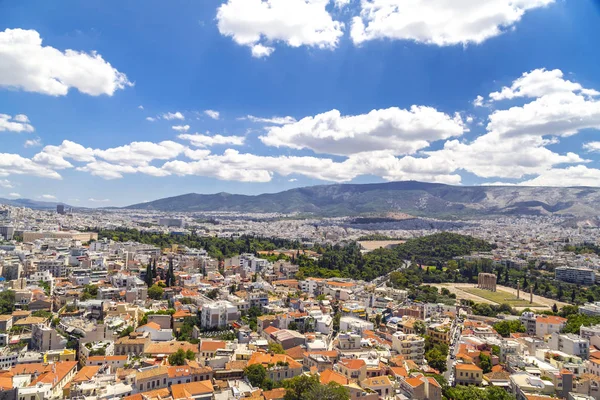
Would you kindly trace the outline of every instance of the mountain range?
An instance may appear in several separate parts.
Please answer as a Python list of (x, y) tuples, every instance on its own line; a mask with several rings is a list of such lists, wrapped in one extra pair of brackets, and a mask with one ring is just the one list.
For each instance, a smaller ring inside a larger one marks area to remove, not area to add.
[[(0, 198), (0, 204), (10, 205), (16, 207), (22, 207), (34, 209), (41, 209), (39, 210), (48, 209), (56, 209), (56, 206), (60, 204), (65, 204), (60, 202), (51, 202), (39, 201), (30, 199), (22, 198), (14, 199)], [(65, 205), (66, 208), (69, 208), (70, 206)]]
[(227, 211), (265, 213), (297, 213), (330, 216), (382, 215), (388, 213), (404, 213), (416, 216), (444, 218), (461, 218), (506, 215), (546, 215), (557, 214), (580, 217), (600, 216), (600, 188), (582, 187), (532, 187), (510, 186), (457, 186), (409, 181), (369, 184), (344, 184), (326, 185), (298, 188), (276, 193), (251, 196), (225, 193), (209, 194), (186, 194), (129, 206), (124, 208), (178, 212)]

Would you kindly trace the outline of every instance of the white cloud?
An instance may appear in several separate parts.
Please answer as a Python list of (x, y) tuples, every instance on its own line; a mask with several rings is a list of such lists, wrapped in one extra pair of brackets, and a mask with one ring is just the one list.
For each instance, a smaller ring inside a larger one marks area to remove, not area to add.
[(210, 147), (218, 145), (230, 145), (239, 146), (244, 145), (245, 137), (241, 136), (232, 136), (214, 135), (212, 136), (195, 133), (197, 134), (184, 134), (178, 135), (178, 139), (189, 141), (193, 146), (200, 147)]
[(600, 152), (600, 142), (596, 141), (597, 142), (590, 142), (586, 143), (583, 145), (583, 149), (589, 152)]
[(310, 149), (318, 153), (341, 155), (348, 155), (365, 152), (385, 150), (397, 155), (414, 153), (429, 146), (430, 142), (459, 136), (468, 131), (459, 115), (451, 116), (430, 107), (412, 106), (410, 110), (400, 109), (395, 107), (372, 111), (367, 114), (343, 117), (337, 109), (311, 117), (307, 117), (295, 123), (279, 127), (268, 127), (266, 135), (260, 137), (261, 141), (268, 146), (285, 147), (296, 149)]
[(574, 93), (556, 93), (540, 97), (529, 103), (522, 106), (496, 111), (489, 116), (488, 131), (493, 131), (507, 137), (523, 135), (550, 136), (569, 136), (575, 134), (581, 130), (592, 128), (596, 129), (600, 128), (600, 101), (596, 101)]
[(217, 14), (218, 28), (222, 35), (230, 37), (238, 44), (252, 48), (253, 57), (266, 57), (274, 51), (270, 43), (281, 42), (293, 47), (308, 46), (322, 48), (335, 48), (340, 38), (343, 34), (344, 24), (334, 20), (326, 9), (331, 0), (229, 0), (218, 8)]
[(206, 110), (205, 109), (204, 114), (211, 118), (215, 120), (217, 120), (220, 118), (220, 114), (218, 111), (212, 110)]
[(106, 203), (112, 201), (109, 199), (101, 199), (89, 198), (88, 201), (96, 203)]
[(335, 6), (340, 9), (341, 9), (350, 4), (351, 0), (334, 0)]
[(152, 122), (156, 121), (156, 118), (152, 117), (146, 117), (146, 120), (150, 122)]
[(287, 181), (289, 182), (295, 182), (299, 179), (293, 178), (292, 178)]
[(94, 150), (90, 148), (86, 148), (79, 144), (65, 139), (59, 146), (49, 145), (44, 147), (41, 152), (37, 153), (32, 160), (37, 163), (53, 169), (61, 169), (72, 168), (73, 166), (70, 162), (66, 160), (68, 158), (80, 162), (90, 162), (95, 160), (94, 155)]
[(579, 165), (561, 169), (551, 169), (530, 180), (519, 183), (522, 186), (543, 186), (562, 187), (577, 186), (600, 187), (600, 170), (598, 169), (589, 168), (583, 165)]
[(161, 117), (166, 120), (185, 120), (185, 118), (183, 114), (181, 112), (177, 111), (178, 112), (172, 113), (170, 112), (162, 114)]
[(248, 117), (243, 117), (240, 119), (247, 119), (253, 122), (260, 123), (264, 123), (278, 125), (284, 125), (291, 124), (297, 122), (297, 120), (291, 116), (279, 117), (275, 116), (270, 118), (264, 118), (258, 117), (251, 115), (246, 116)]
[(138, 108), (138, 109), (143, 110), (144, 110), (144, 109), (143, 105), (139, 105)]
[(83, 166), (75, 168), (79, 171), (87, 172), (94, 176), (97, 176), (107, 180), (116, 179), (122, 178), (124, 173), (135, 173), (138, 171), (132, 166), (127, 165), (127, 166), (111, 164), (103, 161), (94, 161)]
[(565, 93), (580, 92), (585, 95), (599, 95), (600, 93), (594, 90), (585, 89), (579, 84), (563, 79), (563, 72), (557, 69), (553, 70), (547, 70), (543, 68), (524, 73), (520, 78), (513, 82), (511, 87), (503, 87), (500, 92), (494, 92), (490, 94), (490, 98), (496, 101), (521, 97), (535, 98), (558, 93)]
[(63, 52), (50, 46), (42, 47), (42, 39), (36, 30), (7, 29), (0, 33), (0, 86), (55, 96), (62, 96), (67, 94), (70, 88), (74, 88), (85, 94), (96, 96), (105, 94), (111, 96), (118, 90), (133, 85), (124, 74), (115, 69), (96, 52), (86, 53), (68, 49)]
[(48, 194), (44, 194), (39, 197), (46, 200), (56, 200), (57, 198), (56, 196)]
[(40, 138), (37, 138), (33, 139), (29, 139), (24, 142), (24, 146), (25, 148), (34, 147), (38, 147), (42, 145), (41, 139)]
[(168, 160), (176, 157), (184, 151), (185, 146), (172, 141), (164, 141), (159, 143), (147, 142), (133, 142), (127, 145), (103, 150), (97, 149), (93, 151), (94, 155), (110, 163), (134, 166), (144, 166), (154, 160)]
[(473, 102), (473, 105), (476, 107), (483, 107), (484, 103), (484, 98), (480, 95), (479, 94)]
[(11, 197), (15, 198), (19, 198), (22, 196), (18, 193), (12, 192), (14, 193), (9, 193), (8, 196)]
[(265, 46), (261, 44), (257, 44), (253, 46), (252, 45), (251, 52), (252, 56), (256, 58), (262, 58), (270, 56), (274, 51), (275, 50), (273, 47)]
[(0, 153), (0, 177), (16, 174), (17, 175), (31, 175), (46, 178), (57, 179), (61, 179), (61, 176), (55, 171), (47, 166), (37, 163), (30, 159), (21, 156), (17, 154), (5, 153)]
[[(14, 118), (9, 115), (5, 114), (0, 114), (0, 132), (5, 131), (21, 133), (22, 132), (33, 132), (34, 130), (33, 126), (28, 123), (29, 119), (24, 115), (20, 114), (15, 116)], [(1, 70), (1, 64), (0, 67)]]
[(526, 11), (552, 4), (554, 0), (423, 0), (362, 0), (360, 16), (353, 17), (351, 37), (356, 45), (369, 40), (380, 39), (412, 40), (416, 42), (440, 46), (478, 44), (503, 33), (520, 21)]
[(399, 159), (385, 152), (373, 153), (365, 153), (349, 157), (346, 161), (338, 162), (326, 158), (278, 156), (274, 157), (240, 153), (229, 148), (221, 155), (208, 155), (204, 158), (193, 162), (171, 161), (166, 163), (162, 168), (175, 175), (192, 175), (212, 177), (222, 180), (231, 180), (247, 182), (269, 182), (275, 173), (284, 176), (297, 174), (316, 179), (338, 182), (343, 182), (351, 180), (360, 175), (375, 175), (380, 176), (387, 180), (422, 180), (447, 183), (460, 183), (460, 176), (447, 173), (444, 167), (414, 163), (412, 157), (407, 157)]
[(190, 126), (188, 125), (179, 125), (175, 126), (172, 126), (172, 129), (179, 132), (187, 132), (190, 128)]
[(14, 187), (10, 181), (8, 180), (4, 180), (0, 179), (0, 187), (5, 188), (12, 188)]

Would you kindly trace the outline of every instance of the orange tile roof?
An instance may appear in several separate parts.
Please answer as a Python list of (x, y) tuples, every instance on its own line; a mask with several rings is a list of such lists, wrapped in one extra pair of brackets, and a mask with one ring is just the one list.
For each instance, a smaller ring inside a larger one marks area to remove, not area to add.
[(361, 359), (342, 359), (339, 361), (339, 365), (340, 364), (347, 368), (352, 370), (356, 370), (366, 366), (365, 360)]
[(409, 378), (405, 379), (405, 382), (409, 384), (411, 387), (415, 388), (419, 386), (424, 384), (424, 383), (420, 377), (412, 377), (414, 378)]
[(77, 361), (64, 361), (51, 364), (36, 363), (30, 364), (18, 364), (9, 371), (16, 375), (22, 374), (27, 375), (27, 374), (32, 375), (37, 372), (39, 374), (37, 378), (31, 382), (29, 386), (34, 386), (38, 383), (50, 383), (54, 388), (55, 384), (63, 380), (69, 372), (75, 369), (77, 365)]
[(79, 370), (75, 376), (72, 381), (75, 382), (85, 382), (91, 380), (98, 372), (100, 368), (99, 366), (84, 366)]
[(139, 393), (132, 395), (124, 397), (124, 400), (156, 400), (170, 397), (170, 392), (169, 388), (163, 388), (150, 391)]
[(172, 366), (168, 368), (168, 374), (170, 378), (181, 377), (190, 376), (191, 374), (191, 368), (187, 366)]
[(390, 369), (392, 373), (392, 375), (397, 376), (406, 377), (409, 375), (404, 367), (390, 367)]
[(437, 381), (432, 377), (428, 377), (427, 379), (429, 383), (430, 384), (435, 386), (439, 388), (441, 388), (441, 387)]
[(174, 353), (181, 348), (184, 351), (190, 350), (194, 352), (194, 353), (198, 353), (198, 346), (184, 341), (172, 341), (170, 342), (153, 342), (148, 345), (144, 352), (145, 354), (149, 354), (153, 355), (162, 354), (169, 355)]
[(161, 328), (161, 327), (158, 323), (154, 322), (148, 322), (148, 323), (139, 327), (138, 329), (146, 327), (154, 330), (160, 330)]
[(481, 371), (483, 370), (476, 365), (474, 364), (456, 364), (455, 367), (457, 370), (470, 371)]
[(278, 388), (268, 391), (263, 391), (263, 395), (266, 400), (277, 400), (284, 399), (286, 393), (286, 389), (284, 388)]
[(348, 379), (343, 375), (337, 372), (330, 369), (327, 369), (320, 374), (320, 382), (325, 385), (331, 382), (334, 382), (341, 385), (345, 385), (349, 383)]
[(171, 393), (174, 400), (178, 400), (189, 399), (199, 395), (204, 394), (213, 393), (214, 389), (211, 381), (203, 381), (193, 382), (181, 384), (176, 384), (171, 386)]
[(299, 346), (295, 346), (285, 351), (286, 354), (292, 358), (296, 360), (302, 360), (305, 352), (305, 350), (303, 347)]
[(536, 318), (536, 323), (561, 324), (567, 322), (567, 319), (562, 317), (554, 316), (541, 315)]
[(265, 366), (271, 364), (275, 365), (278, 362), (287, 362), (290, 368), (296, 369), (297, 368), (302, 368), (302, 365), (289, 356), (285, 354), (273, 354), (258, 352), (254, 352), (248, 362), (248, 366), (256, 364), (261, 364)]
[(227, 344), (223, 341), (204, 341), (204, 339), (201, 343), (200, 347), (200, 351), (215, 351), (221, 349), (225, 349)]
[(192, 316), (189, 310), (185, 309), (181, 309), (177, 311), (171, 316), (174, 318), (180, 318)]
[(128, 357), (129, 356), (123, 355), (115, 355), (111, 356), (91, 356), (86, 359), (89, 361), (97, 362), (104, 361), (126, 361)]
[(13, 382), (13, 378), (14, 374), (10, 371), (0, 371), (0, 388), (5, 389), (3, 390), (11, 389), (14, 387)]
[(263, 330), (264, 332), (270, 335), (274, 333), (279, 331), (280, 329), (277, 328), (272, 326), (269, 326)]

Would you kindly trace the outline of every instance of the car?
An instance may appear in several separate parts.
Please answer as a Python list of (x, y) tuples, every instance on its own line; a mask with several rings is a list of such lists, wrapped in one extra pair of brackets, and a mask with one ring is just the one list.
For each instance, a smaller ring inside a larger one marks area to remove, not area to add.
[(453, 360), (457, 357), (453, 354), (451, 354), (450, 358)]

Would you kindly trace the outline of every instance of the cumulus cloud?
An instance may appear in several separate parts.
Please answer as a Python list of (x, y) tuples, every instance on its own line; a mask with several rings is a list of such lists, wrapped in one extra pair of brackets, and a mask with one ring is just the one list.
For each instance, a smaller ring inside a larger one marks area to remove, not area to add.
[(360, 16), (353, 17), (351, 32), (351, 38), (356, 45), (370, 40), (379, 39), (411, 40), (416, 42), (440, 46), (478, 44), (502, 34), (519, 22), (527, 11), (546, 6), (554, 2), (554, 0), (454, 0), (362, 0)]
[(146, 120), (150, 122), (155, 122), (156, 120), (156, 118), (152, 117), (146, 117)]
[(572, 82), (564, 79), (562, 71), (557, 69), (553, 70), (548, 70), (542, 68), (525, 73), (519, 78), (512, 83), (511, 87), (503, 87), (501, 91), (491, 93), (490, 98), (495, 101), (510, 99), (521, 97), (535, 98), (553, 94), (579, 92), (585, 95), (600, 95), (598, 91), (583, 88), (579, 83)]
[(0, 153), (0, 177), (3, 177), (15, 174), (16, 175), (29, 175), (54, 179), (61, 179), (61, 176), (54, 170), (48, 166), (39, 164), (30, 159), (21, 156), (17, 154), (5, 153)]
[(179, 125), (175, 126), (172, 126), (172, 129), (179, 132), (187, 132), (190, 128), (190, 126), (188, 125)]
[(56, 196), (48, 194), (44, 194), (39, 197), (46, 200), (56, 200), (57, 198)]
[(1, 179), (0, 180), (0, 187), (5, 188), (12, 188), (14, 187), (10, 181), (9, 180)]
[(572, 166), (562, 169), (550, 169), (544, 172), (535, 178), (521, 183), (518, 185), (525, 186), (551, 186), (555, 187), (576, 186), (600, 187), (600, 170), (581, 165)]
[(15, 198), (19, 198), (22, 196), (18, 193), (12, 192), (13, 193), (9, 193), (8, 196), (11, 197)]
[[(34, 131), (34, 127), (29, 124), (29, 120), (27, 116), (22, 114), (17, 115), (13, 117), (9, 115), (5, 114), (0, 114), (0, 132), (5, 131), (18, 133), (25, 132), (29, 133)], [(0, 80), (2, 79), (0, 76)]]
[(473, 102), (473, 105), (476, 107), (483, 107), (484, 103), (484, 99), (483, 96), (480, 95), (479, 94)]
[(220, 114), (218, 111), (212, 110), (205, 110), (204, 113), (206, 115), (212, 119), (217, 120), (220, 118)]
[(232, 38), (237, 44), (249, 47), (254, 57), (267, 57), (275, 50), (268, 44), (280, 42), (292, 47), (308, 46), (322, 48), (335, 48), (343, 34), (344, 24), (339, 21), (335, 21), (327, 10), (330, 0), (229, 0), (218, 8), (217, 14), (218, 28), (221, 34)]
[(133, 142), (127, 145), (111, 148), (104, 150), (97, 149), (93, 151), (93, 155), (110, 163), (115, 163), (123, 165), (138, 166), (146, 165), (155, 160), (166, 160), (174, 158), (183, 152), (185, 146), (172, 141), (164, 141), (159, 143), (147, 142)]
[(42, 145), (42, 142), (40, 138), (37, 138), (33, 139), (29, 139), (24, 142), (24, 146), (25, 148), (34, 147), (38, 147)]
[(96, 203), (106, 203), (112, 201), (109, 199), (101, 199), (89, 198), (88, 201)]
[(244, 145), (245, 137), (241, 136), (234, 136), (212, 135), (214, 136), (200, 134), (196, 133), (197, 134), (184, 134), (178, 135), (178, 139), (189, 141), (193, 146), (200, 147), (210, 147), (218, 145), (230, 145), (239, 146)]
[(262, 123), (276, 125), (284, 125), (291, 124), (297, 122), (297, 120), (291, 116), (279, 117), (275, 116), (270, 118), (265, 118), (257, 117), (252, 115), (248, 115), (239, 119), (247, 119), (253, 122), (258, 123)]
[(583, 149), (589, 152), (600, 152), (600, 142), (596, 141), (597, 142), (590, 142), (586, 143), (583, 145)]
[(166, 120), (185, 120), (185, 118), (183, 114), (180, 112), (179, 111), (172, 113), (170, 112), (162, 114), (161, 117)]
[(261, 141), (268, 146), (285, 147), (296, 149), (310, 149), (317, 153), (341, 155), (349, 155), (364, 152), (385, 150), (397, 155), (414, 153), (429, 146), (430, 142), (462, 135), (467, 130), (459, 114), (451, 116), (430, 107), (413, 106), (408, 110), (393, 107), (393, 108), (374, 110), (365, 115), (343, 116), (337, 109), (311, 117), (304, 118), (297, 122), (281, 126), (268, 127), (266, 135), (260, 137)]
[(103, 95), (112, 96), (116, 91), (132, 85), (125, 74), (120, 72), (116, 69), (99, 54), (95, 52), (87, 53), (69, 49), (62, 51), (52, 47), (42, 45), (42, 39), (37, 31), (33, 30), (13, 29), (7, 29), (0, 33), (0, 87), (4, 87), (56, 96), (63, 96), (67, 94), (70, 88), (75, 88), (82, 93), (94, 96)]

